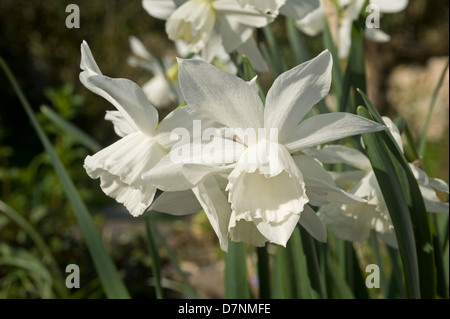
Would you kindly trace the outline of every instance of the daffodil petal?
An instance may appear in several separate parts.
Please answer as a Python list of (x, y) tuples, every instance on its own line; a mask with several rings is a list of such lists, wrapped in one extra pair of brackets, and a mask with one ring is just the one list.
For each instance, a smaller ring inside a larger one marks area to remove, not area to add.
[(263, 127), (263, 105), (257, 93), (243, 80), (237, 77), (219, 69), (203, 61), (194, 59), (188, 60), (178, 59), (179, 67), (179, 81), (182, 92), (188, 104), (193, 110), (210, 118), (231, 128), (253, 128), (255, 129)]
[(295, 130), (301, 120), (317, 102), (321, 100), (328, 93), (331, 82), (331, 77), (332, 57), (327, 49), (315, 58), (300, 65), (280, 75), (274, 82), (267, 95), (266, 104), (264, 111), (264, 127), (269, 128), (279, 128), (279, 139), (282, 144), (288, 141), (288, 137), (292, 130)]
[(235, 21), (237, 23), (249, 26), (260, 28), (265, 26), (273, 21), (274, 17), (265, 14), (254, 8), (249, 7), (243, 8), (240, 6), (236, 0), (218, 0), (213, 2), (213, 7), (222, 15), (226, 16), (227, 19)]
[(234, 167), (236, 162), (243, 150), (243, 145), (225, 139), (220, 141), (203, 144), (189, 143), (174, 149), (160, 160), (157, 165), (143, 175), (143, 179), (156, 187), (164, 191), (179, 191), (189, 189), (195, 187), (207, 177), (222, 172), (230, 172)]
[(96, 72), (99, 71), (91, 52), (86, 42), (83, 42), (81, 46), (82, 58), (81, 67), (84, 68), (80, 75), (80, 80), (86, 88), (108, 100), (112, 104), (121, 112), (123, 116), (135, 130), (138, 130), (149, 136), (153, 136), (158, 122), (158, 114), (156, 109), (150, 104), (142, 90), (138, 85), (131, 81), (126, 79), (113, 79)]
[(300, 218), (300, 214), (290, 214), (283, 222), (277, 223), (269, 223), (259, 219), (254, 220), (255, 226), (264, 237), (268, 239), (269, 242), (274, 243), (281, 245), (285, 247), (287, 242), (291, 236)]
[(151, 211), (155, 211), (169, 214), (177, 216), (192, 214), (201, 211), (202, 207), (198, 201), (192, 190), (184, 190), (186, 191), (172, 192), (164, 192), (154, 200), (148, 210)]
[(227, 252), (228, 246), (228, 229), (231, 213), (231, 209), (227, 201), (224, 189), (222, 189), (217, 181), (216, 177), (213, 176), (206, 179), (196, 187), (192, 189), (198, 201), (201, 205), (207, 216), (210, 223), (218, 237), (221, 249)]
[(398, 0), (394, 1), (390, 0), (371, 0), (370, 3), (378, 6), (381, 12), (386, 13), (396, 13), (401, 11), (405, 9), (409, 2), (409, 0)]
[(126, 119), (125, 119), (120, 111), (106, 111), (105, 120), (111, 121), (113, 124), (115, 132), (118, 136), (123, 137), (132, 133), (136, 132)]
[(234, 219), (234, 213), (232, 213), (230, 220), (229, 231), (231, 241), (239, 242), (243, 242), (259, 247), (265, 246), (265, 243), (270, 240), (264, 237), (258, 229), (253, 221), (239, 220)]
[(320, 3), (319, 0), (287, 0), (285, 4), (280, 8), (280, 13), (286, 16), (295, 20), (301, 19), (309, 13), (314, 10), (320, 7)]
[(353, 114), (348, 113), (334, 112), (336, 113), (321, 114), (310, 118), (302, 122), (296, 129), (291, 132), (291, 135), (286, 138), (285, 145), (291, 153), (307, 148), (321, 144), (337, 140), (342, 138), (359, 134), (379, 131), (388, 129), (386, 127), (375, 122)]
[(437, 196), (435, 191), (431, 188), (420, 186), (420, 189), (425, 205), (427, 211), (433, 213), (449, 213), (449, 203), (445, 202), (442, 202)]
[(371, 165), (369, 159), (362, 153), (358, 150), (341, 145), (327, 145), (319, 149), (312, 148), (302, 149), (302, 152), (310, 156), (315, 158), (323, 163), (330, 164), (346, 164), (353, 167), (358, 168), (362, 170), (366, 170), (370, 169)]
[(315, 211), (308, 205), (305, 205), (304, 209), (302, 213), (298, 222), (309, 234), (319, 241), (325, 243), (327, 240), (327, 232), (326, 227)]
[(237, 48), (238, 53), (246, 56), (249, 60), (255, 70), (259, 72), (266, 72), (268, 71), (268, 67), (263, 56), (262, 55), (255, 41), (251, 36), (250, 38), (245, 41), (242, 45)]
[(100, 178), (102, 190), (108, 195), (114, 198), (119, 202), (124, 204), (129, 211), (133, 216), (137, 216), (143, 213), (152, 202), (156, 189), (154, 186), (144, 182), (141, 178), (141, 174), (152, 168), (166, 153), (153, 139), (139, 132), (135, 132), (124, 137), (115, 143), (91, 156), (87, 156), (85, 160), (84, 166), (88, 174), (92, 178)]
[(142, 0), (142, 5), (149, 15), (158, 19), (167, 20), (170, 16), (176, 9), (176, 5), (175, 1), (171, 0)]
[(380, 29), (370, 28), (366, 28), (365, 30), (365, 34), (364, 34), (366, 38), (371, 40), (375, 42), (381, 42), (379, 43), (387, 42), (391, 40), (391, 37), (383, 31)]
[(320, 7), (311, 11), (302, 18), (295, 21), (295, 25), (303, 32), (309, 36), (315, 36), (322, 32), (324, 27), (325, 18), (324, 9), (320, 5)]

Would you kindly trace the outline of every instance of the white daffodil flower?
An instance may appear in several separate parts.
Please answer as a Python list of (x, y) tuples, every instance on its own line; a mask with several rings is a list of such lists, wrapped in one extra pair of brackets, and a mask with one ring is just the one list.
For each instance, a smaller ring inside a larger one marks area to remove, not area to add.
[(267, 66), (252, 36), (253, 27), (262, 27), (273, 21), (273, 17), (265, 14), (253, 8), (242, 8), (236, 0), (189, 0), (185, 1), (167, 0), (143, 0), (142, 3), (145, 10), (153, 17), (166, 20), (166, 32), (171, 40), (182, 40), (186, 42), (189, 50), (193, 53), (201, 52), (203, 59), (208, 62), (212, 61), (221, 46), (228, 52), (236, 51), (247, 56), (257, 70), (266, 72)]
[[(205, 197), (204, 202), (200, 201), (205, 211), (221, 211), (221, 220), (217, 219), (220, 241), (227, 241), (228, 233), (233, 241), (243, 241), (259, 246), (269, 242), (285, 245), (297, 223), (303, 221), (316, 238), (323, 236), (323, 227), (316, 215), (307, 204), (335, 201), (353, 203), (361, 200), (344, 192), (336, 187), (331, 177), (318, 163), (306, 156), (291, 156), (305, 148), (357, 134), (382, 130), (386, 127), (350, 113), (333, 113), (318, 115), (300, 122), (310, 109), (328, 93), (331, 81), (332, 56), (328, 51), (324, 51), (319, 56), (284, 73), (275, 80), (267, 95), (265, 108), (259, 96), (255, 80), (248, 82), (220, 70), (202, 60), (179, 60), (179, 81), (184, 98), (192, 110), (221, 124), (233, 132), (223, 139), (216, 137), (215, 142), (226, 143), (218, 153), (199, 149), (195, 153), (187, 152), (184, 156), (181, 148), (175, 148), (151, 170), (142, 176), (145, 180), (162, 190), (177, 191), (196, 186), (207, 179), (218, 174), (225, 174), (227, 183), (225, 189), (218, 186), (199, 190)], [(181, 156), (182, 160), (174, 161), (174, 155)], [(217, 206), (212, 197), (222, 204)]]
[(178, 80), (175, 72), (172, 71), (174, 63), (169, 58), (163, 59), (163, 65), (149, 52), (141, 41), (136, 36), (130, 36), (129, 39), (130, 47), (133, 55), (128, 58), (128, 64), (134, 67), (140, 67), (150, 71), (154, 76), (141, 87), (143, 91), (152, 105), (154, 105), (158, 110), (175, 104), (181, 104), (181, 92), (178, 85)]
[(320, 7), (319, 0), (237, 0), (243, 8), (252, 8), (257, 10), (271, 17), (276, 18), (280, 14), (295, 20), (300, 20), (302, 19), (311, 12), (319, 8)]
[[(338, 51), (339, 57), (343, 59), (348, 57), (351, 45), (351, 31), (354, 20), (357, 20), (360, 13), (364, 6), (365, 0), (338, 0), (337, 4), (339, 12), (338, 47)], [(312, 11), (300, 19), (296, 20), (297, 27), (305, 33), (311, 36), (314, 36), (322, 32), (324, 26), (325, 10), (324, 0), (320, 0), (320, 7)], [(393, 1), (383, 0), (370, 0), (368, 4), (377, 6), (380, 14), (387, 13), (396, 13), (405, 9), (408, 4), (409, 0), (397, 0)], [(371, 27), (373, 28), (365, 28), (365, 35), (367, 39), (378, 42), (385, 42), (390, 41), (390, 36), (384, 32), (379, 28)]]
[[(341, 163), (359, 169), (332, 173), (337, 184), (355, 195), (367, 200), (368, 202), (348, 205), (329, 204), (321, 207), (318, 213), (325, 222), (329, 230), (335, 233), (339, 237), (351, 241), (362, 241), (367, 239), (372, 229), (382, 236), (385, 241), (393, 247), (397, 246), (394, 230), (384, 198), (369, 160), (364, 154), (357, 150), (340, 145), (328, 145), (319, 150), (314, 149), (304, 150), (304, 152), (324, 163), (333, 164)], [(425, 172), (412, 164), (408, 164), (417, 180), (428, 212), (436, 213), (449, 211), (449, 204), (441, 201), (436, 195), (436, 191), (449, 193), (449, 186), (443, 180), (429, 178)], [(394, 123), (387, 117), (382, 118), (389, 128), (400, 149), (404, 150), (400, 134)]]
[[(149, 52), (141, 41), (134, 36), (129, 36), (130, 47), (133, 55), (128, 58), (128, 64), (134, 67), (140, 67), (149, 71), (153, 74), (153, 77), (142, 86), (142, 89), (152, 105), (154, 105), (157, 109), (161, 109), (181, 104), (183, 99), (178, 83), (178, 66), (174, 57), (163, 56), (161, 63)], [(229, 55), (225, 51), (222, 46), (217, 53), (212, 63), (224, 70), (233, 74), (237, 74), (237, 68), (231, 60)], [(179, 57), (183, 57), (188, 55), (189, 51), (183, 41), (175, 41), (175, 46)]]
[[(103, 97), (116, 107), (117, 111), (108, 111), (106, 116), (114, 125), (115, 132), (120, 136), (120, 140), (91, 156), (86, 157), (84, 166), (90, 178), (100, 178), (102, 190), (109, 196), (115, 198), (117, 202), (122, 203), (133, 216), (140, 216), (152, 203), (155, 196), (156, 188), (152, 185), (143, 181), (141, 175), (152, 168), (163, 157), (167, 154), (174, 142), (169, 138), (173, 129), (180, 126), (192, 126), (192, 116), (187, 107), (179, 108), (171, 113), (158, 125), (158, 114), (156, 109), (150, 104), (141, 88), (131, 81), (124, 79), (114, 79), (103, 75), (97, 65), (87, 44), (84, 40), (81, 46), (81, 66), (80, 80), (86, 88)], [(192, 191), (174, 194), (164, 193), (154, 202), (151, 208), (157, 210), (177, 215), (198, 212), (201, 208), (192, 193)], [(191, 195), (182, 209), (176, 206), (169, 207), (167, 203), (178, 197), (187, 198)]]

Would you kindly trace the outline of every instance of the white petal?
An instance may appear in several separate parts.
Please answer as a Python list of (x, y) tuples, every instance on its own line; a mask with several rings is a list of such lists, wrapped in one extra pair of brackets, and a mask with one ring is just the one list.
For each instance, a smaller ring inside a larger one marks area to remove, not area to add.
[(164, 75), (162, 74), (157, 74), (143, 85), (142, 89), (147, 98), (156, 108), (160, 109), (168, 106), (176, 100), (175, 96), (172, 92), (170, 88)]
[(330, 164), (346, 164), (353, 167), (358, 168), (365, 171), (370, 169), (371, 165), (369, 159), (362, 153), (358, 150), (341, 145), (327, 145), (320, 149), (308, 148), (301, 151), (306, 154), (319, 160), (320, 162)]
[(180, 129), (189, 135), (190, 139), (185, 142), (207, 143), (212, 139), (207, 136), (209, 128), (215, 131), (219, 137), (223, 135), (222, 130), (218, 130), (223, 126), (207, 118), (205, 118), (191, 110), (190, 106), (183, 106), (175, 109), (164, 118), (159, 125), (155, 137), (163, 148), (168, 149), (180, 146), (179, 140), (174, 138), (173, 134), (177, 135), (176, 132)]
[(282, 14), (295, 20), (303, 19), (307, 14), (316, 9), (320, 6), (320, 0), (288, 0), (285, 5), (281, 7), (280, 12)]
[(275, 17), (277, 16), (279, 12), (279, 8), (285, 4), (287, 0), (237, 0), (241, 7), (248, 8), (252, 8), (252, 7), (265, 14), (270, 16)]
[(338, 30), (338, 52), (339, 58), (344, 59), (348, 57), (350, 51), (351, 43), (351, 32), (353, 23), (353, 19), (343, 19), (340, 24), (340, 26)]
[(305, 179), (306, 187), (306, 193), (312, 205), (318, 206), (330, 203), (354, 204), (360, 202), (366, 202), (362, 198), (347, 192), (331, 184), (325, 183), (323, 181), (315, 179)]
[(358, 197), (344, 191), (336, 186), (331, 174), (326, 171), (317, 161), (307, 156), (294, 156), (293, 158), (302, 173), (306, 186), (306, 193), (312, 204), (319, 206), (330, 202), (334, 202), (352, 204), (359, 202), (363, 202), (364, 200)]
[(198, 0), (190, 0), (183, 4), (173, 12), (167, 21), (166, 26), (166, 32), (169, 38), (174, 41), (179, 40), (184, 40), (189, 50), (195, 53), (199, 52), (205, 45), (208, 41), (213, 30), (216, 20), (216, 14), (211, 5), (208, 1)]
[(219, 51), (222, 46), (222, 39), (221, 35), (218, 30), (217, 31), (215, 27), (211, 32), (211, 33), (208, 40), (205, 44), (202, 50), (202, 60), (203, 60), (209, 63), (216, 57)]
[(366, 28), (365, 31), (365, 37), (375, 42), (381, 42), (381, 43), (390, 41), (391, 37), (383, 31), (381, 29), (371, 28)]
[(377, 5), (380, 9), (381, 12), (386, 13), (396, 13), (401, 11), (405, 9), (408, 4), (409, 0), (394, 0), (396, 1), (388, 0), (371, 0), (370, 3), (373, 4)]
[(302, 174), (305, 179), (315, 179), (320, 180), (331, 185), (335, 184), (333, 179), (329, 172), (326, 171), (321, 164), (312, 157), (310, 156), (301, 155), (297, 156), (293, 156), (294, 161), (299, 168)]
[(299, 220), (299, 224), (311, 235), (316, 239), (321, 242), (327, 242), (327, 232), (326, 228), (324, 224), (317, 214), (309, 205), (305, 205), (304, 209)]
[(97, 74), (102, 75), (102, 74), (96, 62), (86, 41), (83, 40), (82, 44), (81, 45), (81, 57), (80, 68), (83, 70), (90, 70), (94, 73), (92, 74)]
[(124, 204), (133, 216), (137, 216), (143, 213), (152, 202), (156, 189), (154, 186), (144, 182), (141, 178), (141, 174), (152, 168), (166, 153), (153, 139), (146, 136), (139, 132), (136, 132), (126, 136), (115, 143), (91, 156), (87, 156), (85, 160), (84, 166), (88, 174), (92, 178), (101, 178), (101, 189), (108, 195), (114, 198), (119, 202)]
[(354, 187), (365, 176), (366, 172), (361, 170), (353, 170), (355, 171), (334, 172), (330, 172), (337, 186), (347, 191)]
[(259, 72), (266, 72), (268, 71), (268, 67), (253, 37), (250, 37), (250, 38), (237, 48), (238, 53), (247, 57), (255, 70)]
[(393, 231), (388, 231), (390, 232), (381, 233), (377, 233), (377, 234), (383, 241), (385, 243), (395, 249), (398, 249), (398, 244), (395, 232)]
[(420, 186), (420, 190), (423, 197), (427, 212), (438, 213), (449, 213), (449, 203), (445, 203), (440, 200), (437, 196), (435, 191), (431, 188)]
[(228, 245), (228, 227), (230, 220), (231, 210), (224, 191), (220, 186), (215, 177), (209, 177), (192, 190), (203, 208), (219, 240), (220, 246), (222, 250), (227, 251)]
[(130, 48), (133, 54), (140, 58), (141, 58), (145, 60), (152, 61), (155, 59), (154, 58), (146, 48), (144, 44), (136, 37), (135, 36), (131, 36), (127, 39), (129, 40)]
[(251, 37), (253, 33), (253, 28), (233, 20), (226, 16), (218, 16), (220, 31), (224, 48), (228, 53), (235, 51), (239, 47)]
[(300, 30), (309, 36), (315, 36), (322, 32), (324, 27), (325, 17), (324, 13), (324, 9), (321, 5), (320, 7), (312, 11), (299, 20), (296, 20), (295, 24)]
[(167, 20), (170, 16), (176, 9), (176, 5), (174, 1), (172, 0), (143, 0), (142, 3), (144, 9), (153, 17), (164, 20)]
[(192, 190), (185, 190), (187, 191), (171, 192), (164, 192), (154, 200), (148, 210), (151, 211), (155, 211), (169, 214), (177, 216), (191, 214), (201, 211), (202, 207), (198, 201)]
[(130, 80), (124, 79), (113, 79), (105, 76), (97, 75), (87, 77), (86, 81), (82, 81), (86, 88), (106, 99), (118, 109), (126, 119), (135, 129), (140, 131), (149, 136), (153, 136), (158, 122), (158, 114), (156, 109), (150, 103), (140, 87)]
[(269, 242), (274, 243), (281, 245), (285, 247), (287, 242), (291, 236), (296, 226), (299, 221), (300, 215), (298, 214), (290, 214), (285, 220), (279, 223), (269, 223), (258, 219), (254, 220), (256, 228), (260, 231), (263, 236), (267, 238)]
[(125, 119), (120, 111), (106, 111), (105, 120), (111, 121), (113, 123), (115, 132), (118, 136), (123, 137), (132, 133), (136, 132), (126, 119)]
[(274, 17), (261, 12), (253, 8), (249, 7), (243, 8), (238, 4), (236, 0), (218, 0), (213, 2), (214, 9), (222, 16), (226, 16), (229, 21), (232, 20), (236, 23), (259, 28), (263, 27), (273, 21)]
[(285, 145), (291, 153), (313, 146), (341, 139), (345, 137), (357, 135), (359, 134), (379, 131), (387, 129), (386, 127), (375, 122), (353, 114), (348, 113), (334, 112), (336, 113), (321, 114), (310, 118), (302, 122), (285, 140)]
[[(222, 172), (231, 171), (235, 165), (234, 163), (243, 151), (243, 145), (227, 140), (220, 142), (214, 142), (203, 144), (189, 143), (174, 149), (164, 157), (160, 161), (154, 168), (142, 176), (144, 180), (164, 191), (179, 191), (189, 189), (195, 187), (207, 177)], [(212, 149), (214, 153), (208, 152)]]
[(156, 109), (150, 104), (142, 90), (138, 85), (131, 81), (126, 79), (113, 79), (96, 72), (99, 71), (91, 52), (86, 42), (82, 43), (82, 59), (81, 66), (83, 70), (80, 74), (80, 80), (86, 88), (108, 100), (112, 104), (121, 112), (123, 116), (135, 130), (138, 130), (151, 137), (154, 133), (158, 122), (158, 114)]
[[(356, 241), (360, 242), (368, 238), (370, 233), (370, 224), (363, 218), (358, 218), (358, 216), (348, 211), (358, 211), (362, 216), (367, 215), (372, 215), (371, 211), (374, 211), (374, 206), (361, 203), (362, 204), (348, 205), (331, 204), (320, 207), (318, 214), (324, 221), (328, 230), (334, 233), (339, 238), (350, 241)], [(343, 210), (345, 210), (346, 215), (343, 214)]]
[(259, 247), (263, 247), (269, 240), (261, 234), (261, 233), (256, 227), (255, 223), (251, 221), (251, 222), (244, 220), (236, 220), (234, 215), (236, 213), (232, 213), (230, 220), (229, 231), (231, 241), (239, 242), (243, 242)]
[(448, 194), (449, 192), (449, 185), (444, 181), (440, 179), (434, 178), (429, 178), (428, 188), (429, 187), (430, 187), (438, 191), (440, 191)]
[(261, 128), (263, 123), (263, 105), (257, 93), (243, 80), (200, 60), (184, 60), (178, 59), (179, 67), (179, 81), (182, 92), (188, 104), (193, 110), (210, 118), (231, 128)]
[(266, 128), (279, 128), (279, 141), (284, 143), (291, 130), (295, 129), (303, 117), (308, 113), (310, 109), (328, 93), (331, 82), (331, 77), (332, 57), (327, 49), (315, 58), (300, 65), (280, 75), (274, 82), (267, 95), (266, 102), (266, 106), (264, 110), (264, 123)]

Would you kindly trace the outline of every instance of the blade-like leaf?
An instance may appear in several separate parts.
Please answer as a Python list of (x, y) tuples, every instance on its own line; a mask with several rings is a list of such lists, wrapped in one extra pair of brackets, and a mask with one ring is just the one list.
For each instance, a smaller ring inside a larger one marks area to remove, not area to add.
[[(378, 133), (362, 134), (367, 154), (370, 161), (390, 214), (395, 230), (400, 252), (402, 257), (405, 274), (409, 295), (412, 298), (420, 298), (420, 291), (419, 268), (413, 227), (408, 206), (403, 191), (399, 169), (394, 164), (391, 150), (385, 145), (383, 137), (384, 132), (376, 132)], [(359, 107), (357, 111), (359, 115), (369, 119), (372, 119), (366, 109)]]
[(48, 138), (39, 123), (32, 109), (17, 83), (14, 77), (5, 62), (0, 57), (0, 64), (5, 72), (29, 118), (41, 141), (51, 160), (52, 164), (73, 209), (76, 215), (77, 219), (96, 269), (101, 281), (106, 294), (110, 298), (130, 298), (129, 294), (124, 284), (120, 278), (114, 265), (104, 247), (98, 232), (93, 223), (90, 214), (67, 173), (64, 167), (54, 150)]
[(7, 204), (0, 200), (0, 211), (2, 212), (21, 227), (30, 237), (34, 241), (41, 252), (43, 256), (43, 260), (48, 262), (50, 268), (55, 278), (54, 282), (55, 288), (58, 293), (60, 297), (64, 298), (68, 297), (68, 293), (67, 288), (64, 283), (64, 278), (62, 273), (57, 263), (52, 254), (50, 248), (46, 244), (44, 240), (37, 230), (20, 214), (7, 205)]
[(62, 117), (57, 113), (47, 106), (43, 105), (41, 108), (41, 112), (51, 121), (58, 127), (73, 137), (79, 142), (88, 148), (93, 152), (100, 151), (101, 147), (97, 142), (84, 132), (74, 125)]
[[(400, 149), (389, 131), (384, 131), (379, 134), (382, 138), (387, 148), (390, 152), (392, 162), (396, 165), (396, 170), (400, 176), (401, 187), (410, 213), (410, 218), (412, 222), (416, 246), (419, 269), (421, 296), (423, 298), (434, 298), (436, 293), (435, 289), (436, 285), (436, 271), (434, 263), (435, 258), (434, 254), (430, 223), (429, 223), (423, 198), (417, 181)], [(367, 97), (363, 92), (359, 91), (371, 113), (375, 120), (382, 124), (383, 122), (380, 115)]]
[(229, 239), (228, 246), (228, 251), (225, 258), (225, 297), (231, 299), (246, 299), (250, 298), (250, 289), (247, 276), (246, 256), (247, 254), (245, 245), (241, 242), (234, 242)]

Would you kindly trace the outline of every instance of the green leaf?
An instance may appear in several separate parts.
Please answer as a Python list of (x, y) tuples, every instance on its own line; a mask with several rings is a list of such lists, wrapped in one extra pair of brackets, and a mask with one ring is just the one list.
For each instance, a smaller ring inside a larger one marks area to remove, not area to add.
[(198, 298), (198, 296), (195, 289), (189, 281), (185, 272), (183, 272), (174, 254), (168, 245), (165, 239), (159, 232), (156, 226), (153, 230), (153, 236), (157, 237), (155, 238), (164, 248), (168, 258), (174, 267), (184, 286), (184, 291), (189, 298)]
[[(354, 106), (362, 105), (364, 102), (360, 95), (356, 93), (358, 88), (359, 89), (366, 93), (366, 81), (365, 66), (364, 43), (364, 30), (359, 27), (359, 23), (355, 22), (352, 29), (352, 42), (348, 61), (351, 75), (349, 76), (351, 77), (350, 81), (353, 88), (354, 94)], [(355, 109), (353, 109), (351, 113), (355, 113)]]
[(298, 298), (306, 299), (310, 299), (313, 297), (312, 290), (309, 278), (306, 257), (304, 253), (300, 235), (300, 231), (298, 227), (296, 227), (289, 240), (286, 246), (294, 275), (294, 277), (290, 279), (295, 281), (296, 293)]
[(67, 173), (64, 167), (54, 150), (48, 138), (39, 123), (29, 104), (8, 67), (2, 58), (0, 58), (0, 63), (15, 91), (31, 122), (51, 160), (52, 164), (66, 194), (76, 215), (77, 219), (96, 269), (108, 298), (121, 299), (130, 297), (128, 291), (120, 278), (114, 265), (104, 247), (98, 232), (93, 223), (90, 214)]
[(449, 66), (449, 59), (447, 59), (447, 61), (446, 65), (434, 90), (432, 96), (428, 110), (424, 126), (423, 127), (423, 132), (419, 143), (418, 152), (420, 156), (423, 156), (425, 152), (426, 143), (427, 139), (427, 134), (428, 128), (430, 121), (432, 112), (434, 108), (437, 96), (445, 78), (445, 75), (447, 70)]
[(231, 299), (246, 299), (250, 298), (250, 289), (247, 276), (246, 256), (247, 254), (245, 244), (241, 242), (234, 242), (229, 239), (228, 242), (228, 251), (225, 258), (225, 297)]
[(64, 283), (65, 281), (62, 273), (57, 263), (52, 254), (50, 248), (46, 244), (43, 238), (35, 228), (20, 214), (7, 205), (7, 204), (0, 200), (0, 211), (2, 212), (22, 228), (30, 237), (35, 243), (38, 248), (42, 254), (42, 260), (48, 262), (50, 268), (55, 280), (54, 281), (55, 289), (62, 298), (68, 298), (68, 293), (67, 288)]
[(153, 218), (153, 214), (147, 214), (145, 219), (148, 244), (148, 247), (152, 262), (152, 267), (154, 275), (155, 281), (156, 295), (158, 299), (163, 299), (163, 289), (161, 283), (161, 269), (159, 257), (157, 249), (157, 240), (155, 234), (155, 230), (156, 228), (154, 224)]
[(279, 46), (276, 41), (275, 36), (269, 24), (268, 26), (263, 27), (262, 30), (264, 34), (268, 44), (270, 52), (271, 60), (274, 68), (271, 68), (271, 71), (274, 72), (274, 76), (278, 76), (283, 73), (283, 72), (285, 68), (283, 64), (283, 61)]
[(342, 86), (343, 74), (340, 60), (339, 58), (337, 49), (333, 41), (331, 33), (328, 22), (325, 18), (324, 20), (324, 24), (323, 39), (324, 47), (328, 49), (332, 55), (333, 58), (332, 77), (333, 78), (332, 83), (333, 92), (336, 98), (336, 103), (338, 104), (341, 100), (342, 90)]
[(326, 258), (326, 264), (327, 274), (330, 279), (330, 283), (336, 293), (338, 299), (354, 299), (354, 296), (352, 292), (344, 278), (344, 275), (338, 265), (333, 259), (330, 252), (329, 252)]
[(291, 51), (295, 59), (295, 63), (298, 65), (310, 59), (310, 55), (307, 49), (304, 38), (300, 31), (296, 26), (294, 20), (286, 17), (286, 30), (290, 46)]
[[(408, 293), (411, 298), (420, 298), (421, 294), (421, 283), (419, 274), (418, 253), (426, 247), (419, 245), (420, 249), (416, 250), (416, 240), (410, 210), (406, 196), (408, 196), (408, 192), (405, 180), (405, 175), (398, 157), (397, 150), (390, 145), (389, 147), (385, 144), (386, 140), (384, 136), (387, 132), (376, 132), (378, 133), (362, 134), (367, 154), (370, 161), (384, 198), (394, 227), (403, 263), (408, 290)], [(359, 115), (371, 120), (372, 118), (366, 109), (359, 107), (357, 111)], [(433, 277), (430, 281), (434, 281)]]
[[(242, 56), (242, 63), (244, 76), (244, 80), (248, 81), (252, 80), (255, 76), (257, 76), (256, 72), (250, 62), (246, 56)], [(265, 99), (266, 101), (265, 95), (258, 79), (256, 79), (256, 83), (259, 89), (259, 95), (263, 104), (264, 106), (265, 104)]]
[(301, 233), (302, 243), (305, 254), (307, 257), (306, 261), (307, 261), (309, 277), (311, 281), (311, 288), (318, 292), (319, 297), (322, 299), (326, 299), (326, 292), (325, 288), (324, 279), (322, 275), (322, 271), (320, 267), (319, 260), (315, 243), (315, 239), (303, 229), (302, 229)]
[(257, 264), (259, 284), (259, 299), (267, 299), (271, 298), (270, 280), (270, 276), (269, 257), (266, 246), (262, 247), (257, 247)]
[(65, 119), (57, 113), (47, 106), (43, 105), (41, 108), (41, 112), (51, 121), (58, 127), (74, 138), (83, 145), (85, 146), (93, 152), (100, 151), (101, 147), (97, 142), (84, 132), (74, 125)]
[[(436, 276), (436, 269), (434, 263), (435, 257), (434, 255), (432, 235), (430, 230), (431, 226), (429, 222), (424, 202), (418, 183), (411, 170), (409, 165), (391, 134), (389, 130), (380, 133), (383, 139), (392, 156), (393, 163), (396, 164), (396, 169), (403, 178), (400, 180), (405, 199), (409, 209), (415, 237), (419, 269), (421, 293), (421, 298), (435, 298)], [(370, 101), (364, 93), (359, 91), (369, 109), (378, 123), (383, 124), (381, 117)]]

